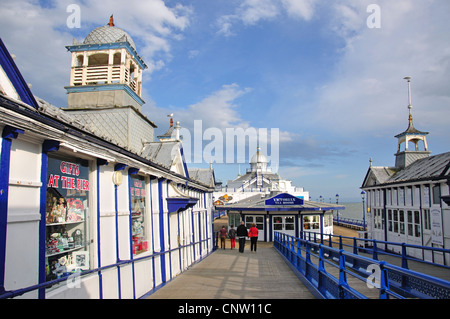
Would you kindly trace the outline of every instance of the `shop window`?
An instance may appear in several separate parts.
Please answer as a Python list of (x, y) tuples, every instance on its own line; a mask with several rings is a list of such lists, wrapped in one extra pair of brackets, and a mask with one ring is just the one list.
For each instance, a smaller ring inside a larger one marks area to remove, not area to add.
[(286, 216), (285, 219), (285, 230), (295, 230), (295, 221), (293, 216)]
[(235, 229), (236, 228), (240, 225), (241, 217), (239, 213), (228, 213), (228, 224), (231, 228), (232, 225)]
[(392, 214), (392, 210), (388, 210), (388, 231), (392, 232), (393, 230), (393, 225)]
[(145, 177), (136, 175), (137, 176), (130, 177), (130, 192), (131, 206), (132, 240), (133, 244), (132, 247), (133, 251), (133, 255), (137, 255), (144, 252), (148, 250), (148, 232), (146, 228), (146, 198), (145, 181)]
[(70, 274), (79, 270), (90, 270), (89, 255), (88, 217), (89, 209), (89, 169), (87, 161), (68, 157), (61, 157), (53, 155), (48, 157), (47, 182), (46, 207), (46, 277), (47, 281), (70, 275)]
[(281, 216), (276, 216), (278, 217), (273, 217), (273, 229), (276, 230), (281, 230), (279, 231), (283, 230), (283, 221)]
[(399, 212), (400, 229), (400, 234), (405, 234), (405, 219), (404, 212), (405, 211), (401, 210)]
[(333, 213), (328, 214), (328, 213), (324, 215), (324, 227), (328, 227), (333, 226)]
[(424, 209), (423, 211), (424, 229), (429, 230), (431, 230), (431, 223), (430, 210), (428, 209)]
[(304, 216), (303, 219), (303, 226), (304, 230), (319, 230), (320, 228), (320, 216)]
[(440, 199), (440, 189), (439, 185), (432, 187), (433, 195), (433, 204), (438, 205), (440, 205), (441, 200)]
[(399, 232), (398, 217), (398, 212), (399, 211), (395, 210), (393, 212), (393, 227), (394, 225), (393, 230), (393, 232), (397, 233)]
[(419, 211), (409, 211), (407, 212), (408, 230), (408, 236), (420, 237), (420, 215)]

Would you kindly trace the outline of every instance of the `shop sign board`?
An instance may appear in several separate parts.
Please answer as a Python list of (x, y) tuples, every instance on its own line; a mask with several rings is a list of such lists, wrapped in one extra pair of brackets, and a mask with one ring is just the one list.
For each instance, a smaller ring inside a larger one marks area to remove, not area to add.
[(273, 206), (271, 205), (278, 206), (287, 206), (302, 205), (304, 204), (304, 200), (302, 199), (286, 193), (283, 193), (269, 199), (265, 200), (265, 205), (268, 206)]

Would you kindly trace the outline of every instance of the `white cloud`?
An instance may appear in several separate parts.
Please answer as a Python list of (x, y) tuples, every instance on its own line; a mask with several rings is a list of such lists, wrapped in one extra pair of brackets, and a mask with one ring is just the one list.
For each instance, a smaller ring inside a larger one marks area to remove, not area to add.
[(306, 20), (310, 20), (312, 18), (316, 4), (317, 0), (281, 0), (282, 5), (290, 16), (302, 18)]
[(72, 0), (55, 1), (44, 7), (40, 6), (41, 2), (28, 0), (2, 1), (0, 13), (0, 30), (2, 30), (2, 38), (9, 50), (17, 56), (16, 60), (26, 80), (32, 84), (34, 93), (59, 106), (65, 106), (67, 102), (64, 87), (69, 82), (70, 54), (66, 51), (65, 46), (72, 44), (73, 34), (81, 42), (93, 28), (108, 24), (110, 14), (114, 14), (115, 26), (125, 30), (130, 34), (136, 44), (139, 53), (150, 68), (144, 74), (148, 78), (151, 72), (161, 69), (171, 58), (171, 41), (182, 39), (182, 33), (189, 25), (192, 14), (192, 8), (178, 4), (171, 7), (167, 6), (162, 0), (148, 0), (144, 1), (134, 0), (123, 1), (117, 0), (93, 1), (79, 3), (80, 9), (81, 29), (70, 29), (66, 23), (71, 12), (66, 12), (67, 5), (74, 4)]
[(250, 124), (241, 118), (236, 101), (238, 98), (249, 92), (252, 89), (246, 88), (240, 88), (238, 84), (234, 83), (229, 85), (224, 85), (218, 90), (212, 93), (196, 104), (190, 105), (187, 109), (176, 112), (176, 116), (184, 123), (189, 126), (192, 121), (200, 119), (203, 121), (205, 127), (213, 127), (222, 130), (233, 127), (240, 127), (247, 128)]
[(450, 117), (450, 92), (443, 87), (448, 87), (450, 67), (450, 43), (447, 36), (449, 28), (445, 12), (450, 12), (450, 3), (443, 1), (418, 1), (408, 0), (390, 1), (377, 1), (381, 9), (381, 29), (369, 29), (366, 24), (366, 20), (369, 15), (366, 11), (367, 6), (371, 1), (354, 1), (342, 1), (334, 6), (334, 20), (330, 21), (329, 28), (342, 38), (346, 44), (336, 65), (334, 75), (320, 91), (320, 100), (311, 111), (311, 118), (315, 119), (314, 123), (319, 123), (333, 131), (356, 137), (369, 133), (374, 133), (388, 130), (397, 133), (407, 125), (407, 85), (403, 77), (412, 75), (413, 101), (413, 111), (416, 127), (424, 130), (439, 129), (425, 125), (426, 120), (432, 118), (440, 125), (448, 125), (439, 119)]
[(236, 35), (232, 28), (236, 24), (241, 23), (245, 25), (254, 25), (263, 20), (272, 20), (278, 17), (284, 13), (290, 17), (299, 18), (306, 20), (310, 20), (312, 18), (317, 0), (245, 0), (236, 9), (234, 13), (229, 15), (224, 15), (218, 18), (217, 24), (219, 27), (218, 33), (227, 36)]

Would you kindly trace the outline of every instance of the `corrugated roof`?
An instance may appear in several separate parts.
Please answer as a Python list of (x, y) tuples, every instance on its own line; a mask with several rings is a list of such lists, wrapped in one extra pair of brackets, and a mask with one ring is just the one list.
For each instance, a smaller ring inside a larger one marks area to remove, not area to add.
[(445, 153), (420, 159), (417, 160), (403, 169), (399, 170), (392, 167), (370, 167), (362, 187), (374, 186), (368, 183), (368, 177), (371, 173), (374, 178), (375, 177), (376, 181), (375, 185), (386, 185), (404, 182), (411, 182), (425, 180), (434, 180), (446, 178), (450, 178), (450, 152)]
[(192, 179), (197, 181), (210, 187), (214, 187), (215, 186), (214, 175), (213, 170), (209, 168), (188, 168), (189, 177)]
[(441, 154), (421, 159), (416, 161), (405, 168), (399, 171), (390, 178), (387, 182), (392, 183), (403, 181), (411, 180), (415, 180), (432, 179), (450, 176), (448, 169), (445, 173), (444, 170), (450, 163), (450, 152)]

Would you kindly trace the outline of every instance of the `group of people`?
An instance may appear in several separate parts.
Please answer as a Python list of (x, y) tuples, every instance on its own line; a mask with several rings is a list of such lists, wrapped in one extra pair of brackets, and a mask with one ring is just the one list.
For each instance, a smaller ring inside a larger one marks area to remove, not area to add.
[(258, 229), (254, 222), (248, 231), (243, 221), (241, 223), (235, 230), (233, 225), (227, 233), (226, 226), (223, 226), (219, 232), (221, 240), (221, 248), (225, 250), (225, 241), (227, 237), (230, 238), (231, 245), (231, 249), (235, 248), (236, 238), (238, 238), (239, 244), (239, 252), (242, 253), (244, 252), (245, 243), (246, 241), (246, 237), (249, 237), (251, 242), (251, 251), (256, 251), (257, 247), (258, 233)]

